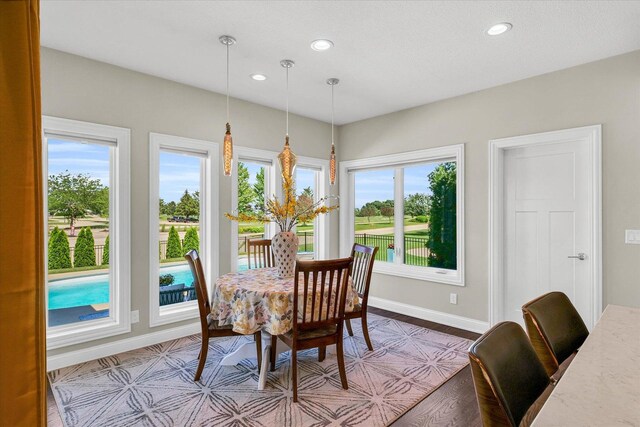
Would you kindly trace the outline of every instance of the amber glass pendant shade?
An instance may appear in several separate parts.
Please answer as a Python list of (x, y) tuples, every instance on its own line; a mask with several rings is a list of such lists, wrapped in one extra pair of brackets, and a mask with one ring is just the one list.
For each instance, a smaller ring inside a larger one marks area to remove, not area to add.
[(285, 139), (285, 143), (284, 147), (282, 151), (278, 156), (279, 163), (281, 168), (283, 180), (292, 179), (296, 165), (296, 156), (291, 149), (289, 143), (289, 136), (287, 135)]
[(336, 162), (335, 147), (332, 143), (331, 153), (330, 156), (329, 169), (330, 181), (330, 185), (335, 185), (336, 177)]
[(228, 122), (226, 125), (226, 131), (223, 144), (223, 155), (224, 175), (229, 177), (232, 173), (233, 159), (233, 143), (230, 129), (230, 125)]

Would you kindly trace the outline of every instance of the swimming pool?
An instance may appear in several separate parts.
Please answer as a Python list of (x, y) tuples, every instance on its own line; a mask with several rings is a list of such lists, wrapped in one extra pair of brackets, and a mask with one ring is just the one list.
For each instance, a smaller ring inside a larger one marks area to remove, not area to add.
[[(98, 274), (94, 275), (49, 281), (48, 292), (48, 307), (50, 310), (55, 309), (67, 308), (97, 304), (109, 303), (109, 287), (108, 274)], [(183, 265), (160, 267), (160, 274), (172, 274), (174, 277), (174, 284), (184, 283), (188, 287), (192, 286), (193, 278), (189, 266), (185, 264)], [(247, 270), (246, 263), (238, 266), (238, 271)]]

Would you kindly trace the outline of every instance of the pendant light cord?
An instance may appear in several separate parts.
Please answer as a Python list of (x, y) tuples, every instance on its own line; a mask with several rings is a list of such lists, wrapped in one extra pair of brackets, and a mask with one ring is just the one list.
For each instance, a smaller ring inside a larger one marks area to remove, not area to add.
[(229, 116), (230, 118), (229, 111), (229, 44), (226, 44), (226, 62), (227, 60), (226, 67), (226, 93), (227, 91), (226, 103), (227, 123), (229, 122)]
[(332, 133), (331, 135), (332, 147), (334, 144), (334, 85), (331, 85), (331, 125), (332, 125), (331, 129)]
[(286, 67), (286, 136), (288, 136), (289, 126), (289, 67)]

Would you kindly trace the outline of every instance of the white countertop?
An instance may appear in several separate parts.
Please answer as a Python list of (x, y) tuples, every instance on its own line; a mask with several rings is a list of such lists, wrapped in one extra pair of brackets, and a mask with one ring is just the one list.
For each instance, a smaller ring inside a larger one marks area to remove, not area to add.
[(640, 426), (640, 308), (633, 308), (609, 305), (583, 345), (536, 418), (533, 425), (538, 427), (549, 426)]

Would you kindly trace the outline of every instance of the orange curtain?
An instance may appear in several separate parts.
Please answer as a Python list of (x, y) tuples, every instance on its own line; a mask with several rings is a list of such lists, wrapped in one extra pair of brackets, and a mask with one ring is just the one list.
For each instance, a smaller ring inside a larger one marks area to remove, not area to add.
[(41, 117), (39, 4), (37, 0), (0, 0), (0, 426), (46, 426), (46, 365), (44, 308), (44, 245)]

